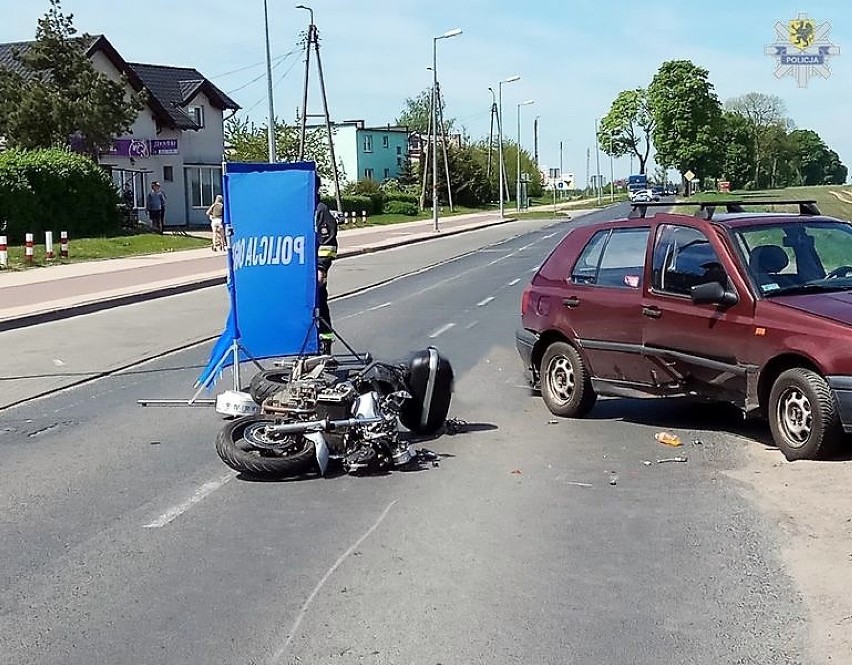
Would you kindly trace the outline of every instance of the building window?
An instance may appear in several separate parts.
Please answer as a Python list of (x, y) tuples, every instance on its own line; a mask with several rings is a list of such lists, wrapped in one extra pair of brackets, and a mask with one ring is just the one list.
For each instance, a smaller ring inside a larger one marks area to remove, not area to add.
[(396, 149), (396, 153), (397, 155), (401, 155), (402, 153), (402, 148), (401, 146), (397, 146)]
[(386, 168), (384, 170), (384, 179), (389, 179), (390, 177), (390, 169)]
[(385, 149), (389, 148), (389, 137), (385, 135), (385, 136), (382, 137), (382, 144)]
[(369, 180), (373, 180), (374, 176), (374, 170), (371, 168), (366, 168), (364, 172), (365, 178)]
[(222, 194), (222, 180), (221, 167), (193, 166), (185, 168), (185, 177), (188, 206), (195, 208), (208, 207), (213, 203), (215, 196)]
[(204, 127), (204, 116), (203, 107), (199, 106), (195, 106), (188, 109), (189, 114), (195, 124), (202, 128)]
[(146, 195), (146, 181), (145, 174), (137, 171), (131, 171), (119, 169), (114, 169), (112, 172), (113, 181), (124, 202), (125, 191), (129, 189), (132, 194), (134, 208), (144, 208)]
[(372, 135), (364, 135), (364, 152), (368, 152), (368, 153), (373, 151), (373, 139)]
[(174, 171), (173, 166), (167, 165), (163, 167), (163, 180), (167, 182), (173, 182), (174, 178)]
[(396, 159), (398, 169), (399, 168), (401, 168), (403, 164), (402, 163), (402, 159), (401, 157), (397, 157), (397, 161)]

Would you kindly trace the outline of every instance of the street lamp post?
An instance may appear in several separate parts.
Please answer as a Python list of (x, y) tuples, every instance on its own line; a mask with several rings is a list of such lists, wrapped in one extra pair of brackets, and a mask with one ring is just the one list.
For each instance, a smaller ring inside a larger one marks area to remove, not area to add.
[(273, 98), (273, 88), (270, 43), (267, 4), (267, 0), (264, 0), (264, 13), (267, 79), (268, 111), (268, 123), (267, 134), (268, 142), (269, 162), (273, 163), (277, 161), (277, 156), (275, 138), (275, 122)]
[(595, 122), (595, 130), (596, 152), (596, 173), (595, 177), (597, 200), (599, 204), (602, 199), (602, 186), (600, 180), (601, 173), (600, 172), (600, 143), (598, 133), (598, 120), (596, 117)]
[(527, 105), (533, 104), (535, 100), (527, 100), (517, 104), (517, 147), (516, 145), (517, 152), (516, 197), (516, 208), (519, 213), (521, 210), (521, 174), (520, 170), (521, 166), (520, 154), (521, 148), (521, 107)]
[(610, 188), (611, 192), (611, 202), (614, 202), (614, 174), (613, 155), (613, 151), (612, 130), (609, 133), (609, 144), (611, 179), (611, 183)]
[(502, 85), (520, 80), (520, 75), (514, 75), (502, 80), (498, 84), (498, 125), (499, 139), (498, 143), (499, 175), (499, 209), (501, 220), (505, 215), (504, 207), (505, 195), (504, 186), (505, 168), (503, 150), (502, 108)]
[(433, 74), (432, 101), (431, 108), (433, 137), (432, 138), (432, 195), (433, 217), (433, 231), (439, 232), (437, 169), (437, 133), (438, 106), (437, 83), (437, 40), (450, 38), (462, 34), (462, 30), (458, 28), (447, 31), (441, 35), (433, 38), (433, 64), (432, 68)]

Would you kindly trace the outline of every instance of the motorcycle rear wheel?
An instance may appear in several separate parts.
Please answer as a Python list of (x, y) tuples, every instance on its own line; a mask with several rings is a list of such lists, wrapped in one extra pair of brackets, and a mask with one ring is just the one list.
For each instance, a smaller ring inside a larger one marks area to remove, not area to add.
[(252, 398), (258, 405), (262, 405), (266, 399), (282, 389), (290, 382), (292, 371), (288, 368), (274, 368), (258, 372), (251, 380), (249, 387), (249, 392)]
[(219, 433), (216, 440), (216, 450), (223, 462), (236, 471), (255, 477), (270, 478), (279, 478), (302, 475), (315, 469), (316, 465), (315, 443), (300, 434), (294, 434), (274, 440), (264, 433), (266, 425), (275, 423), (276, 418), (268, 415), (253, 415), (236, 419), (226, 424)]

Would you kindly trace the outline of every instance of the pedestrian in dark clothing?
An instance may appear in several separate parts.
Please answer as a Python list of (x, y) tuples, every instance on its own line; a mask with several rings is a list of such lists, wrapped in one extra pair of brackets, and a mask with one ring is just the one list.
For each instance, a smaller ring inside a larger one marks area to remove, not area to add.
[(162, 234), (163, 228), (166, 200), (165, 194), (161, 191), (160, 182), (154, 181), (151, 186), (151, 191), (147, 194), (146, 207), (153, 230)]
[(330, 268), (337, 255), (338, 242), (337, 237), (338, 224), (336, 219), (326, 204), (320, 200), (320, 192), (321, 178), (316, 174), (315, 189), (316, 202), (315, 213), (315, 222), (317, 249), (318, 287), (319, 330), (320, 348), (320, 354), (330, 354), (333, 335), (328, 299), (327, 279)]

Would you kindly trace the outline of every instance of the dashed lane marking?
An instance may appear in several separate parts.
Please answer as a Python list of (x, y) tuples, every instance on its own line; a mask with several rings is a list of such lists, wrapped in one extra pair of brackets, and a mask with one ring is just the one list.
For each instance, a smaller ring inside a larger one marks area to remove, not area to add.
[(236, 477), (236, 473), (232, 472), (216, 480), (205, 483), (199, 488), (185, 501), (169, 509), (158, 518), (150, 523), (143, 525), (143, 528), (160, 528), (170, 523), (214, 492)]
[(495, 299), (495, 297), (494, 296), (490, 296), (477, 303), (478, 308), (486, 305)]
[(436, 338), (445, 332), (446, 332), (452, 328), (457, 324), (454, 323), (449, 323), (439, 328), (429, 335), (429, 338), (432, 339)]

